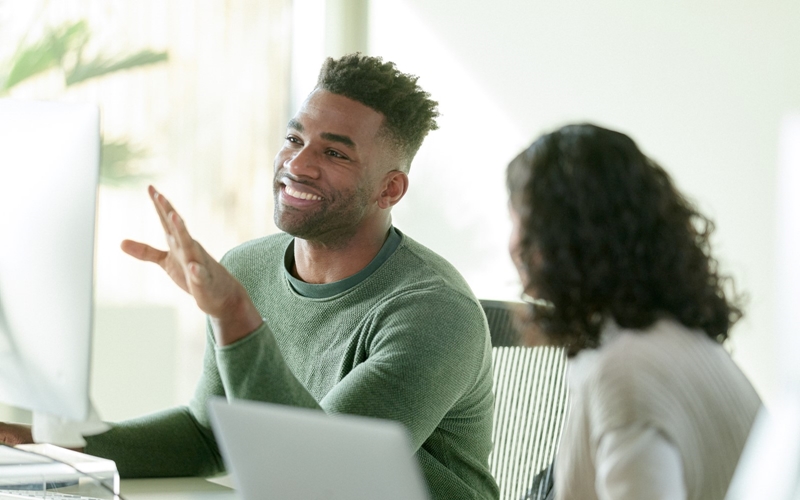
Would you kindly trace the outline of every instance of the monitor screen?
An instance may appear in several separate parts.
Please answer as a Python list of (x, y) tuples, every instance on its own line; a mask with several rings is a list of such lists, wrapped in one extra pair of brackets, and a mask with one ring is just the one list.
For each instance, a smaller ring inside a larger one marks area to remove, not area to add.
[(84, 421), (89, 413), (89, 384), (93, 299), (93, 258), (95, 242), (95, 221), (100, 141), (98, 108), (92, 105), (0, 99), (0, 403), (76, 421)]

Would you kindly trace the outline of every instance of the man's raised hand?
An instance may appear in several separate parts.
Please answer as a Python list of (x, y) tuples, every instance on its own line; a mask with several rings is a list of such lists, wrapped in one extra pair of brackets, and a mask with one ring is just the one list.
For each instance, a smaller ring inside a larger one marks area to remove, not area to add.
[(183, 220), (164, 196), (157, 192), (153, 186), (149, 186), (148, 190), (166, 235), (169, 251), (158, 250), (146, 244), (130, 240), (124, 240), (121, 245), (123, 251), (140, 260), (156, 263), (164, 269), (173, 281), (185, 291), (193, 296), (200, 309), (210, 317), (218, 344), (226, 345), (242, 338), (260, 326), (262, 319), (243, 286), (218, 262), (209, 255), (198, 242), (190, 236)]
[[(178, 286), (188, 293), (192, 293), (186, 280), (185, 268), (175, 254), (171, 252), (159, 250), (142, 243), (130, 240), (124, 240), (121, 245), (122, 250), (128, 254), (140, 260), (156, 263), (162, 267)], [(151, 199), (155, 207), (169, 244), (169, 241), (175, 237), (170, 236), (170, 229), (167, 223), (168, 213), (165, 212), (162, 206), (167, 200), (155, 190), (154, 186), (149, 186), (148, 191)], [(159, 202), (160, 198), (164, 202)]]

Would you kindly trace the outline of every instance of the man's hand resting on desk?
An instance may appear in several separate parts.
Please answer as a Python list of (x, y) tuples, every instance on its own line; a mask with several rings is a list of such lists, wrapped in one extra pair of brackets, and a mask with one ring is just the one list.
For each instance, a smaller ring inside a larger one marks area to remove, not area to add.
[(158, 263), (179, 287), (193, 296), (200, 309), (210, 316), (216, 340), (219, 345), (228, 345), (246, 336), (261, 325), (262, 319), (243, 286), (218, 262), (209, 255), (198, 242), (190, 236), (182, 219), (165, 197), (149, 186), (148, 191), (154, 204), (167, 238), (169, 251), (159, 250), (143, 243), (127, 240), (123, 241), (121, 247), (123, 251), (140, 260)]
[(33, 442), (31, 428), (30, 426), (19, 424), (9, 424), (0, 422), (0, 443), (10, 446), (15, 446), (21, 444), (32, 444)]
[[(9, 446), (13, 446), (25, 444), (34, 444), (34, 441), (32, 437), (32, 430), (30, 425), (18, 424), (13, 424), (0, 422), (0, 443)], [(79, 447), (77, 448), (68, 448), (72, 450), (83, 453), (85, 448)]]

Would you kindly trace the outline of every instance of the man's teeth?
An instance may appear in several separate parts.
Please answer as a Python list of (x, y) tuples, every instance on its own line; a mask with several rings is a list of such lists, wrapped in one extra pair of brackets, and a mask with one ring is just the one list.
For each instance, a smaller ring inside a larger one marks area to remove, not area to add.
[(307, 200), (322, 200), (322, 198), (316, 195), (299, 191), (293, 189), (287, 185), (285, 187), (286, 193), (295, 198)]

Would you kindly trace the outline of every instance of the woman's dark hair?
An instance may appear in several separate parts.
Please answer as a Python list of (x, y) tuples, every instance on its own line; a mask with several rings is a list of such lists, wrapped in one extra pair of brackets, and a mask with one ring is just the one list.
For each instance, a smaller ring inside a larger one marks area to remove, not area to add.
[(634, 141), (624, 134), (588, 124), (567, 126), (541, 137), (509, 164), (507, 178), (511, 207), (519, 215), (520, 229), (518, 255), (525, 293), (553, 304), (548, 314), (535, 316), (534, 320), (547, 338), (556, 344), (565, 346), (569, 355), (599, 345), (600, 328), (605, 318), (611, 318), (622, 328), (644, 329), (663, 316), (671, 316), (689, 328), (698, 329), (720, 342), (726, 339), (730, 328), (741, 316), (738, 297), (729, 300), (724, 289), (731, 280), (719, 274), (717, 262), (711, 255), (709, 239), (714, 227), (675, 187), (668, 174), (639, 150)]

